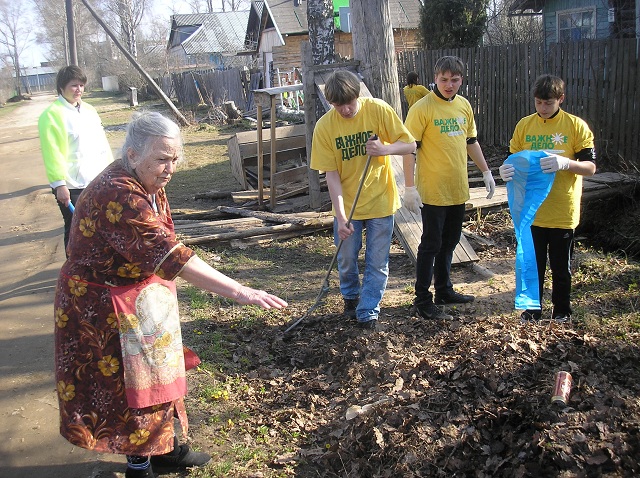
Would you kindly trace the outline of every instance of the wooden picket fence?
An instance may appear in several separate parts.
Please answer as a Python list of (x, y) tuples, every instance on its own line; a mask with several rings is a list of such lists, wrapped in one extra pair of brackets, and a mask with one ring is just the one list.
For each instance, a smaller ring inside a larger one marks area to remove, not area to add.
[(241, 69), (232, 68), (227, 70), (197, 70), (174, 73), (159, 80), (160, 85), (165, 94), (177, 98), (181, 105), (196, 105), (200, 104), (219, 105), (226, 101), (234, 101), (237, 108), (244, 110), (247, 105), (247, 92), (242, 80), (244, 73)]
[[(537, 75), (548, 73), (562, 77), (566, 83), (566, 98), (563, 104), (563, 109), (582, 118), (588, 123), (595, 135), (599, 167), (604, 166), (614, 169), (640, 169), (640, 85), (639, 42), (634, 39), (577, 42), (553, 45), (546, 50), (543, 44), (524, 44), (457, 49), (405, 51), (397, 54), (400, 84), (405, 85), (406, 74), (411, 71), (417, 72), (422, 83), (427, 84), (434, 80), (433, 67), (438, 58), (445, 55), (457, 55), (468, 65), (461, 94), (470, 101), (474, 109), (481, 145), (508, 146), (515, 125), (520, 118), (535, 112), (531, 90)], [(403, 97), (403, 114), (406, 115), (407, 107)]]
[[(535, 79), (544, 72), (561, 76), (566, 81), (566, 97), (562, 108), (586, 120), (595, 135), (599, 167), (618, 170), (632, 169), (640, 170), (640, 69), (639, 58), (640, 42), (634, 39), (575, 42), (551, 45), (547, 50), (543, 44), (522, 44), (456, 49), (402, 51), (397, 53), (398, 77), (403, 87), (408, 72), (415, 71), (424, 85), (433, 81), (433, 67), (437, 59), (445, 55), (457, 55), (468, 65), (461, 94), (470, 101), (474, 109), (481, 144), (489, 146), (508, 146), (515, 125), (519, 119), (535, 111), (531, 91)], [(183, 105), (205, 103), (219, 104), (223, 101), (233, 100), (238, 108), (248, 112), (254, 107), (251, 90), (257, 87), (256, 81), (242, 81), (243, 71), (236, 69), (221, 71), (197, 71), (174, 74), (162, 80), (162, 88), (169, 94), (177, 96)], [(402, 96), (403, 114), (406, 117), (407, 105)]]

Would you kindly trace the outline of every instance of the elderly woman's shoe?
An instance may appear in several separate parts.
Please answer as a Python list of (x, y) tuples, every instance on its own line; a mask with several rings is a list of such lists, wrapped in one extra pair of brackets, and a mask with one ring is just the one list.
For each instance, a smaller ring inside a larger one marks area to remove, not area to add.
[(135, 456), (127, 456), (127, 463), (128, 465), (125, 474), (125, 478), (157, 478), (157, 475), (153, 471), (152, 465), (150, 463), (149, 457)]
[(202, 452), (196, 452), (192, 450), (186, 445), (178, 445), (177, 437), (174, 437), (174, 450), (171, 452), (163, 455), (151, 456), (151, 465), (159, 471), (169, 470), (184, 469), (192, 467), (201, 466), (209, 462), (212, 456)]
[(151, 466), (143, 470), (134, 469), (127, 467), (125, 474), (125, 478), (158, 478), (159, 475), (155, 474)]

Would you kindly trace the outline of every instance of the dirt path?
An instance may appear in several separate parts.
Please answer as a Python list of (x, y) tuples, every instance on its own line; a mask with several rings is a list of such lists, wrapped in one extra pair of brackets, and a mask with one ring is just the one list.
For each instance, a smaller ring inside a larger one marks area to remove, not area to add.
[(37, 476), (52, 478), (109, 478), (123, 476), (124, 459), (113, 455), (101, 455), (72, 446), (58, 434), (58, 409), (53, 376), (53, 300), (58, 271), (64, 260), (62, 244), (62, 219), (47, 183), (41, 156), (37, 128), (37, 117), (55, 97), (37, 96), (19, 108), (0, 124), (0, 155), (2, 159), (0, 177), (0, 339), (0, 417), (0, 478), (30, 478)]

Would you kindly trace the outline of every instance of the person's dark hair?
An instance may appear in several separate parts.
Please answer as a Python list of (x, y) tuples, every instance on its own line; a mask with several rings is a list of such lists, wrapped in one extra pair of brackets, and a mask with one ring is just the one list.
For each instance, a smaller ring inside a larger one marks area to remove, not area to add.
[(60, 69), (57, 75), (56, 81), (56, 85), (58, 94), (62, 94), (64, 89), (70, 81), (76, 80), (81, 82), (86, 85), (88, 79), (82, 69), (75, 65), (70, 65)]
[[(130, 173), (134, 175), (134, 170), (147, 155), (152, 144), (157, 137), (180, 138), (179, 162), (183, 161), (182, 138), (180, 128), (176, 123), (157, 112), (142, 112), (134, 114), (127, 127), (125, 140), (121, 150), (123, 167)], [(135, 162), (131, 161), (128, 153), (130, 150), (134, 152)]]
[(556, 76), (548, 74), (543, 74), (537, 78), (532, 89), (532, 93), (533, 97), (543, 100), (556, 99), (560, 99), (565, 93), (565, 84), (563, 80)]
[(418, 75), (417, 73), (412, 71), (407, 74), (407, 80), (406, 78), (407, 85), (412, 86), (418, 84)]
[(338, 105), (343, 105), (349, 103), (360, 96), (360, 79), (354, 74), (346, 70), (337, 70), (328, 77), (325, 86), (325, 98), (330, 103)]
[(464, 76), (465, 70), (465, 66), (463, 61), (459, 57), (455, 56), (444, 56), (437, 60), (434, 69), (435, 76), (436, 75), (448, 72), (452, 75), (457, 75)]

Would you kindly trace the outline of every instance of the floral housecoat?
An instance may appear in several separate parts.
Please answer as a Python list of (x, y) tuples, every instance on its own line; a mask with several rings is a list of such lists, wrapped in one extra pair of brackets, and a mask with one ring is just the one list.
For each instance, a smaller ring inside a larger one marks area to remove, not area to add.
[(161, 189), (155, 196), (155, 203), (135, 177), (128, 173), (118, 160), (106, 168), (84, 191), (76, 205), (68, 248), (69, 257), (60, 271), (55, 300), (55, 373), (60, 412), (60, 432), (72, 444), (97, 451), (133, 455), (154, 455), (166, 453), (173, 449), (173, 419), (177, 415), (186, 426), (186, 416), (183, 399), (139, 409), (128, 407), (124, 386), (119, 324), (114, 312), (109, 287), (129, 285), (145, 280), (154, 274), (171, 282), (195, 253), (177, 241), (165, 192)]

